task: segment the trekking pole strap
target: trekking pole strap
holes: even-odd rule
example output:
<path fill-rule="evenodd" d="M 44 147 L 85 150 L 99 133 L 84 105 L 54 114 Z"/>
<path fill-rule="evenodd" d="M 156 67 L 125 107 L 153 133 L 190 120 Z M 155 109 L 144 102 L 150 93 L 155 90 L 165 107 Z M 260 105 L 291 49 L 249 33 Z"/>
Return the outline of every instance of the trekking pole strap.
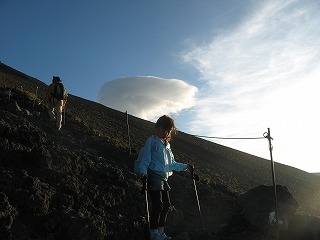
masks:
<path fill-rule="evenodd" d="M 194 168 L 189 168 L 191 177 L 191 179 L 195 179 L 195 177 Z"/>

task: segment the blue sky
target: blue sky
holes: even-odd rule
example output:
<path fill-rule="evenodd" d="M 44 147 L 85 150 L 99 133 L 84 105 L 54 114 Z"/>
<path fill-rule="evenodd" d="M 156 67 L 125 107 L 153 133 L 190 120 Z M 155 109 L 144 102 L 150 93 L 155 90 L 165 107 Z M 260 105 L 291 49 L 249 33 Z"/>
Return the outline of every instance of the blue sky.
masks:
<path fill-rule="evenodd" d="M 320 56 L 320 20 L 319 16 L 320 4 L 319 0 L 228 0 L 224 1 L 210 0 L 166 0 L 158 1 L 136 0 L 108 1 L 96 0 L 90 1 L 0 0 L 1 37 L 0 42 L 0 61 L 48 84 L 54 75 L 60 76 L 70 93 L 152 121 L 166 113 L 174 116 L 178 128 L 182 131 L 197 135 L 225 137 L 261 137 L 270 127 L 274 146 L 273 156 L 275 161 L 310 172 L 320 172 L 319 124 Z M 268 140 L 217 140 L 213 141 L 269 160 Z"/>

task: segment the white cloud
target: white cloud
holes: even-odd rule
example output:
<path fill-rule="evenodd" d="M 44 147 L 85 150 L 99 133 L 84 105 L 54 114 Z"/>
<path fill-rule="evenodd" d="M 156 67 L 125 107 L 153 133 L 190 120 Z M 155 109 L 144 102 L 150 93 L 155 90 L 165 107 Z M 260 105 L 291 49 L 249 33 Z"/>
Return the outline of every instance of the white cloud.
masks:
<path fill-rule="evenodd" d="M 277 161 L 304 169 L 308 171 L 314 171 L 320 155 L 315 137 L 320 134 L 319 120 L 319 109 L 315 104 L 320 102 L 319 96 L 320 84 L 318 80 L 320 65 L 320 35 L 318 14 L 320 6 L 319 1 L 308 1 L 308 5 L 300 1 L 264 1 L 265 5 L 260 6 L 235 29 L 229 31 L 225 31 L 207 44 L 194 47 L 182 55 L 183 61 L 190 64 L 198 70 L 201 75 L 202 88 L 199 89 L 199 103 L 194 108 L 196 112 L 194 121 L 190 122 L 190 127 L 194 134 L 227 137 L 260 137 L 269 126 L 276 137 L 274 143 L 276 151 Z M 269 159 L 269 153 L 266 142 L 259 143 L 244 141 L 232 141 L 228 142 L 224 140 L 218 142 Z M 305 155 L 309 158 L 301 162 Z M 311 151 L 314 155 L 308 155 Z M 316 171 L 320 171 L 320 165 Z"/>
<path fill-rule="evenodd" d="M 195 95 L 197 91 L 197 88 L 181 80 L 173 79 L 165 79 L 157 77 L 145 76 L 141 76 L 137 77 L 132 77 L 116 79 L 105 83 L 100 90 L 97 101 L 109 107 L 122 111 L 128 111 L 128 113 L 147 120 L 154 120 L 164 114 L 174 114 L 191 107 L 195 104 Z"/>

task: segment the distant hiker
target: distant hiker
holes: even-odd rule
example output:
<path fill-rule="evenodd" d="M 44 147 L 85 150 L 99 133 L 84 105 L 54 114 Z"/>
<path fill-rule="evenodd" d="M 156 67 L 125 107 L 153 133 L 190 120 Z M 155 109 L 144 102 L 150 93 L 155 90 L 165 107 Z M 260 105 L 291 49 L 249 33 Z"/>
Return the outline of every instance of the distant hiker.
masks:
<path fill-rule="evenodd" d="M 181 171 L 194 168 L 194 166 L 190 164 L 179 163 L 174 160 L 174 156 L 171 150 L 169 141 L 171 140 L 171 135 L 176 132 L 174 120 L 167 115 L 164 115 L 158 119 L 156 123 L 156 135 L 152 135 L 147 139 L 143 148 L 142 149 L 141 161 L 137 167 L 140 179 L 147 177 L 148 187 L 152 206 L 150 220 L 150 240 L 168 240 L 172 238 L 165 235 L 164 231 L 164 227 L 168 213 L 170 209 L 171 205 L 169 194 L 170 187 L 168 183 L 168 177 L 172 175 L 172 170 Z"/>
<path fill-rule="evenodd" d="M 54 123 L 55 121 L 55 124 L 58 130 L 60 130 L 62 125 L 62 114 L 63 108 L 66 103 L 67 99 L 67 95 L 66 90 L 59 77 L 53 76 L 52 82 L 49 86 L 47 93 L 43 102 L 46 106 L 48 103 L 48 113 L 50 117 L 50 121 Z"/>

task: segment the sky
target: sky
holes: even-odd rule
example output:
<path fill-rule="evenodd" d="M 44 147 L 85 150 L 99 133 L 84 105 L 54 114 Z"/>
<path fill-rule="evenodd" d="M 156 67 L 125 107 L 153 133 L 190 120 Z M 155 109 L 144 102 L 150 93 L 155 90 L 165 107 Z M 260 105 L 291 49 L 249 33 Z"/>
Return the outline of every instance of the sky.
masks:
<path fill-rule="evenodd" d="M 72 0 L 68 1 L 62 0 L 0 0 L 0 21 L 1 25 L 0 50 L 0 61 L 49 85 L 53 75 L 60 76 L 69 93 L 87 99 L 150 121 L 155 121 L 164 114 L 168 114 L 174 118 L 178 130 L 198 136 L 230 138 L 226 139 L 204 138 L 211 141 L 263 158 L 271 159 L 267 139 L 236 139 L 241 138 L 259 138 L 270 129 L 273 149 L 273 161 L 311 172 L 320 172 L 320 149 L 319 145 L 320 127 L 319 93 L 320 89 L 320 0 L 136 0 Z"/>

